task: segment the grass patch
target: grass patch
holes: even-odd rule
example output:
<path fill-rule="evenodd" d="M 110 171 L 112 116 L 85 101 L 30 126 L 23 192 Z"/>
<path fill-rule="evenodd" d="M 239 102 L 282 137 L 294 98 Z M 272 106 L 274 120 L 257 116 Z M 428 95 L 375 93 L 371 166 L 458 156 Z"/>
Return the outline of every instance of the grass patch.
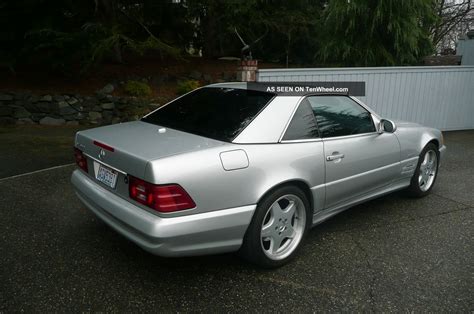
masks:
<path fill-rule="evenodd" d="M 128 95 L 140 97 L 147 97 L 151 95 L 152 91 L 149 85 L 146 83 L 138 81 L 130 80 L 131 81 L 127 81 L 124 87 L 124 90 Z"/>

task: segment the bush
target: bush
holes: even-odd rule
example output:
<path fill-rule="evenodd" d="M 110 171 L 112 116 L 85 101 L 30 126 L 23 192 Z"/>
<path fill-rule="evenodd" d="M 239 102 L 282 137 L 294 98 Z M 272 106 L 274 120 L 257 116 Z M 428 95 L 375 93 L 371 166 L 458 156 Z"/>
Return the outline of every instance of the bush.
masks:
<path fill-rule="evenodd" d="M 177 91 L 178 95 L 182 95 L 200 87 L 200 85 L 199 81 L 193 80 L 188 80 L 179 82 L 178 83 Z"/>
<path fill-rule="evenodd" d="M 146 83 L 143 82 L 130 80 L 125 84 L 124 89 L 127 94 L 134 96 L 143 97 L 151 95 L 152 92 L 150 86 Z"/>

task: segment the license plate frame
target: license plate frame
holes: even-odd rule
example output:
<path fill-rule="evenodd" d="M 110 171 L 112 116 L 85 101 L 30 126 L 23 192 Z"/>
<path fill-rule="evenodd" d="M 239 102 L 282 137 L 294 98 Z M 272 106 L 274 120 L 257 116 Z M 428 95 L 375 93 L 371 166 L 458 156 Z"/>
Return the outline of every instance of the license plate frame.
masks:
<path fill-rule="evenodd" d="M 96 180 L 100 182 L 106 186 L 110 188 L 115 189 L 118 177 L 118 173 L 116 170 L 112 169 L 101 163 L 94 161 L 94 172 Z"/>

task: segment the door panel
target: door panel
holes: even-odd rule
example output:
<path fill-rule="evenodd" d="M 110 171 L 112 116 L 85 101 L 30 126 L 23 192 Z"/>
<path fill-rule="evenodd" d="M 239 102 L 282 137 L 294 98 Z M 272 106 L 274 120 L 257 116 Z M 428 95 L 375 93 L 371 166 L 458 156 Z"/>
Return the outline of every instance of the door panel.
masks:
<path fill-rule="evenodd" d="M 333 207 L 340 203 L 348 201 L 352 198 L 389 184 L 395 179 L 400 170 L 400 149 L 398 141 L 395 135 L 391 133 L 371 133 L 345 137 L 324 139 L 324 148 L 326 159 L 326 195 L 325 208 Z"/>

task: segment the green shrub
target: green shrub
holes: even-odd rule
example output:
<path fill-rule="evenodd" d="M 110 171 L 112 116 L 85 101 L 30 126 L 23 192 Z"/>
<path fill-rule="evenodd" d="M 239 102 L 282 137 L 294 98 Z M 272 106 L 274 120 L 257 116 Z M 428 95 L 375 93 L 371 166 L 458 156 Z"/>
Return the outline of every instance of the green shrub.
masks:
<path fill-rule="evenodd" d="M 134 96 L 143 97 L 151 95 L 152 92 L 150 86 L 146 83 L 143 82 L 130 80 L 125 84 L 124 89 L 127 94 Z"/>
<path fill-rule="evenodd" d="M 188 80 L 184 81 L 178 82 L 177 91 L 178 95 L 182 95 L 191 91 L 198 88 L 200 85 L 199 81 L 193 80 Z"/>

